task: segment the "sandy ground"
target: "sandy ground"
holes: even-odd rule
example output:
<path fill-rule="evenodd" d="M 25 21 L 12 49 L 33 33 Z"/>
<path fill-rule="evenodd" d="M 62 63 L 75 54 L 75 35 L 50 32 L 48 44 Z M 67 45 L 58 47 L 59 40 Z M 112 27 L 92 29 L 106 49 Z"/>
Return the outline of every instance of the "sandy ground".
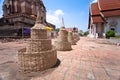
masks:
<path fill-rule="evenodd" d="M 18 50 L 25 47 L 26 45 L 25 41 L 24 40 L 20 40 L 15 42 L 10 42 L 4 43 L 0 42 L 0 80 L 120 80 L 120 46 L 117 46 L 113 44 L 105 44 L 101 42 L 105 40 L 92 39 L 86 38 L 81 38 L 80 42 L 79 40 L 77 44 L 77 45 L 72 46 L 73 49 L 74 50 L 62 52 L 64 51 L 59 51 L 57 52 L 58 58 L 60 61 L 60 65 L 57 67 L 53 68 L 40 72 L 35 73 L 27 74 L 20 73 L 17 64 L 17 50 Z M 53 42 L 55 41 L 54 39 Z"/>

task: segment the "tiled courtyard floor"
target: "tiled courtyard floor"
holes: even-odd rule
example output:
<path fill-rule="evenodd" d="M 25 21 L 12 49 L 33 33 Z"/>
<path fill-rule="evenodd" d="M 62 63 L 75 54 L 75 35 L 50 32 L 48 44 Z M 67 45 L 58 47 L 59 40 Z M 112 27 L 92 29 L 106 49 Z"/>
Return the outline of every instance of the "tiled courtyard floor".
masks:
<path fill-rule="evenodd" d="M 16 67 L 15 61 L 17 61 L 16 55 L 17 53 L 17 49 L 23 48 L 25 44 L 16 42 L 4 43 L 5 44 L 0 43 L 0 80 L 120 80 L 120 46 L 104 44 L 98 44 L 95 39 L 82 38 L 81 39 L 77 44 L 72 46 L 73 50 L 69 51 L 61 52 L 63 51 L 58 51 L 57 56 L 58 54 L 58 59 L 60 60 L 60 64 L 58 67 L 47 70 L 36 74 L 35 77 L 28 78 L 23 75 L 18 74 Z"/>

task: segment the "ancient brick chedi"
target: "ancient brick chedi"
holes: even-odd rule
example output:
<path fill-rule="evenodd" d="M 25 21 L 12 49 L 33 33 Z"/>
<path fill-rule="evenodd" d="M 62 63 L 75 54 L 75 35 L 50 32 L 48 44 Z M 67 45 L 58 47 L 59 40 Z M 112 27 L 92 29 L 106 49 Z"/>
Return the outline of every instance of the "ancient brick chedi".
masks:
<path fill-rule="evenodd" d="M 55 26 L 51 24 L 49 24 L 46 20 L 46 9 L 42 1 L 43 0 L 4 0 L 3 5 L 3 16 L 4 17 L 0 18 L 0 36 L 3 35 L 14 35 L 18 33 L 21 29 L 25 27 L 30 28 L 33 26 L 34 26 L 35 21 L 37 16 L 38 6 L 41 6 L 41 11 L 40 9 L 41 16 L 41 20 L 42 20 L 44 25 L 48 25 L 54 28 Z"/>
<path fill-rule="evenodd" d="M 18 61 L 20 68 L 20 70 L 24 72 L 35 72 L 44 70 L 49 68 L 55 65 L 57 61 L 57 54 L 56 49 L 52 46 L 51 41 L 51 40 L 47 38 L 47 29 L 46 31 L 44 24 L 43 26 L 43 21 L 41 20 L 40 11 L 38 11 L 38 15 L 35 26 L 31 28 L 31 39 L 29 39 L 27 43 L 27 47 L 25 51 L 25 49 L 20 50 L 18 53 L 18 57 L 19 63 Z"/>

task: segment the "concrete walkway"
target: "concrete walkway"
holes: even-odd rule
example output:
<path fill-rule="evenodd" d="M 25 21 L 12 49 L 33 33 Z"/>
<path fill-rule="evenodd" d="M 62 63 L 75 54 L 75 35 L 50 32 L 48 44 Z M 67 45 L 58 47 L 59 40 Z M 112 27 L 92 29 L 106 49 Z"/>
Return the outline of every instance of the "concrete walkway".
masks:
<path fill-rule="evenodd" d="M 37 73 L 33 78 L 33 76 L 29 76 L 29 78 L 24 77 L 26 76 L 20 75 L 16 75 L 19 73 L 13 70 L 17 68 L 17 67 L 12 65 L 16 65 L 9 62 L 12 61 L 14 62 L 16 60 L 13 60 L 13 56 L 16 55 L 15 51 L 25 44 L 18 44 L 12 48 L 12 47 L 10 48 L 10 46 L 10 45 L 7 45 L 10 49 L 10 50 L 4 50 L 0 49 L 0 60 L 4 62 L 4 65 L 1 61 L 0 68 L 0 74 L 1 78 L 0 80 L 5 77 L 3 80 L 116 80 L 120 80 L 120 47 L 115 45 L 98 44 L 96 40 L 95 39 L 81 38 L 80 42 L 79 40 L 77 44 L 77 45 L 72 46 L 73 50 L 64 52 L 60 51 L 58 51 L 58 59 L 60 60 L 60 64 L 58 67 L 52 68 L 42 72 Z M 8 52 L 10 57 L 9 59 L 7 56 L 8 60 L 5 58 L 4 57 L 8 55 Z M 7 73 L 8 72 L 11 73 L 12 71 L 12 74 L 8 74 Z M 5 61 L 10 61 L 7 63 L 5 63 Z M 1 69 L 6 69 L 7 67 L 7 70 L 3 70 Z M 6 77 L 7 77 L 6 74 L 9 76 L 8 77 L 8 79 Z M 15 77 L 14 74 L 14 73 L 16 73 Z M 13 69 L 11 72 L 11 68 Z M 12 79 L 10 76 L 12 75 Z M 11 47 L 12 45 L 13 44 L 12 42 Z M 6 55 L 3 54 L 6 53 Z M 3 61 L 3 58 L 5 59 Z M 15 57 L 14 59 L 16 59 Z M 13 52 L 15 53 L 12 53 Z M 2 58 L 1 57 L 2 55 Z M 10 67 L 11 66 L 13 67 Z"/>

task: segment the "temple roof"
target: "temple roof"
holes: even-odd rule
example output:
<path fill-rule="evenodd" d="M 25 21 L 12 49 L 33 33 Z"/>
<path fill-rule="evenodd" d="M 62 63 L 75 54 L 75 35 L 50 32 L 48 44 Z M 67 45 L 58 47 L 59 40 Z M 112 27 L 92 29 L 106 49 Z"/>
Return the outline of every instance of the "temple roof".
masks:
<path fill-rule="evenodd" d="M 103 23 L 104 22 L 101 16 L 95 16 L 93 17 L 92 18 L 92 22 L 95 23 Z"/>
<path fill-rule="evenodd" d="M 104 18 L 106 17 L 119 16 L 120 16 L 120 0 L 98 0 L 98 2 L 94 3 L 93 2 L 90 6 L 90 17 L 92 21 L 92 23 L 97 23 L 104 22 Z"/>
<path fill-rule="evenodd" d="M 106 17 L 119 16 L 120 16 L 120 10 L 114 10 L 110 11 L 106 11 L 102 12 L 103 16 Z"/>
<path fill-rule="evenodd" d="M 98 0 L 98 2 L 94 3 L 92 3 L 90 7 L 91 13 L 91 15 L 99 15 L 101 12 L 102 15 L 100 16 L 107 17 L 116 16 L 120 16 L 120 0 Z"/>
<path fill-rule="evenodd" d="M 100 12 L 98 7 L 98 3 L 94 3 L 92 4 L 91 5 L 91 15 L 100 15 Z"/>
<path fill-rule="evenodd" d="M 90 13 L 91 17 L 93 23 L 99 23 L 102 22 L 100 23 L 104 22 L 100 14 L 99 8 L 98 7 L 98 3 L 93 3 L 92 2 L 91 7 L 90 11 L 91 9 Z"/>
<path fill-rule="evenodd" d="M 109 10 L 113 10 L 120 9 L 120 0 L 98 0 L 99 6 L 101 11 Z"/>
<path fill-rule="evenodd" d="M 102 13 L 104 17 L 118 16 L 120 16 L 120 0 L 98 0 L 98 3 L 99 9 Z"/>

